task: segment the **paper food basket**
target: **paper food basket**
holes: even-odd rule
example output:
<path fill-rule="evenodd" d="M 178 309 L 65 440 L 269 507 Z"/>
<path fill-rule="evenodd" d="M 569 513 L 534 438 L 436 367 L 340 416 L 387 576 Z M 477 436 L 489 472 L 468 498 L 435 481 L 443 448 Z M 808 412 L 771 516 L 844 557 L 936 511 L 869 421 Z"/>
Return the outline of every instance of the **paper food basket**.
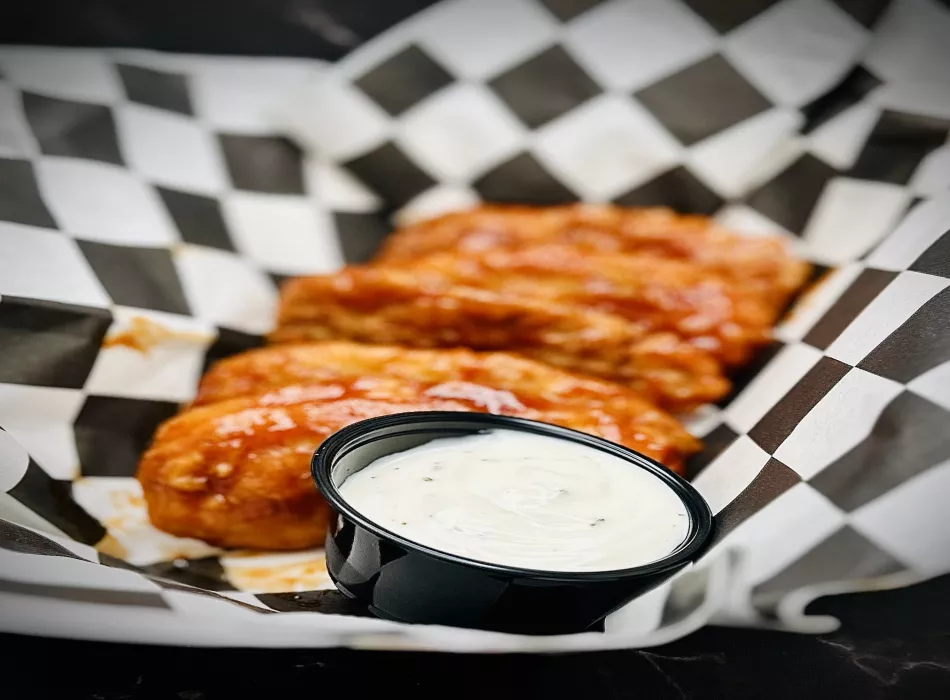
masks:
<path fill-rule="evenodd" d="M 836 621 L 804 615 L 806 603 L 822 593 L 906 584 L 950 570 L 950 118 L 950 10 L 933 0 L 858 3 L 809 0 L 731 3 L 692 1 L 451 0 L 423 11 L 335 65 L 291 60 L 202 58 L 135 51 L 0 47 L 0 607 L 0 631 L 144 643 L 278 647 L 347 647 L 485 652 L 590 650 L 654 645 L 712 622 L 822 632 Z M 604 631 L 555 638 L 393 624 L 363 616 L 332 589 L 320 552 L 269 554 L 226 552 L 158 532 L 149 526 L 133 471 L 156 425 L 190 398 L 202 369 L 215 359 L 258 345 L 273 322 L 277 283 L 289 275 L 326 272 L 370 256 L 395 220 L 408 220 L 482 200 L 547 204 L 578 200 L 669 207 L 712 215 L 737 231 L 785 235 L 822 273 L 727 399 L 694 415 L 689 427 L 706 442 L 688 475 L 717 512 L 718 541 L 698 566 L 607 618 Z"/>

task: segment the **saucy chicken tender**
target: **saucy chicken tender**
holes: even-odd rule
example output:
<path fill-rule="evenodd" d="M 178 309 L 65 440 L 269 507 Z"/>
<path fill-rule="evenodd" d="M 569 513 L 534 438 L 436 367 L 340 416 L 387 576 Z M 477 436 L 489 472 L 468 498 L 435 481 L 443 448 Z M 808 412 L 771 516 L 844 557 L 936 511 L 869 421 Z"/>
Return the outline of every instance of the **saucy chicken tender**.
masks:
<path fill-rule="evenodd" d="M 340 339 L 415 347 L 467 347 L 479 350 L 504 350 L 566 369 L 617 381 L 636 390 L 673 411 L 686 410 L 723 396 L 730 387 L 714 357 L 671 333 L 651 333 L 618 316 L 571 305 L 556 305 L 515 295 L 460 286 L 428 285 L 408 271 L 378 267 L 350 267 L 335 274 L 295 279 L 284 285 L 279 313 L 279 325 L 269 338 L 275 342 L 297 342 Z"/>
<path fill-rule="evenodd" d="M 222 547 L 273 550 L 299 549 L 321 545 L 325 536 L 330 511 L 311 481 L 310 462 L 313 452 L 326 437 L 350 423 L 372 417 L 403 412 L 440 410 L 445 411 L 496 412 L 558 424 L 616 441 L 680 469 L 682 456 L 695 448 L 692 439 L 674 428 L 662 413 L 639 423 L 620 412 L 565 406 L 530 407 L 530 399 L 499 391 L 501 405 L 487 405 L 478 392 L 452 391 L 451 385 L 429 385 L 385 377 L 372 380 L 358 379 L 291 386 L 250 397 L 231 399 L 189 409 L 161 424 L 137 471 L 153 526 L 176 536 L 197 538 Z"/>
<path fill-rule="evenodd" d="M 161 425 L 140 462 L 137 475 L 142 487 L 152 525 L 175 536 L 197 538 L 216 546 L 272 550 L 302 549 L 323 544 L 330 511 L 312 482 L 309 465 L 314 450 L 328 436 L 346 425 L 366 418 L 406 411 L 443 410 L 468 410 L 464 402 L 434 399 L 405 402 L 390 402 L 355 399 L 318 403 L 306 402 L 263 405 L 253 399 L 236 399 L 182 412 Z"/>
<path fill-rule="evenodd" d="M 782 241 L 774 237 L 746 237 L 724 230 L 706 216 L 682 215 L 665 208 L 626 208 L 609 205 L 580 205 L 550 207 L 484 205 L 430 219 L 398 230 L 388 238 L 376 259 L 377 263 L 412 262 L 432 253 L 450 251 L 471 255 L 499 249 L 518 249 L 537 243 L 561 243 L 574 247 L 578 256 L 594 253 L 635 253 L 660 258 L 685 260 L 706 269 L 715 271 L 751 288 L 779 309 L 808 278 L 809 265 L 791 255 Z"/>
<path fill-rule="evenodd" d="M 574 375 L 536 362 L 504 353 L 476 353 L 465 349 L 443 350 L 416 350 L 397 347 L 359 345 L 343 341 L 280 346 L 250 351 L 217 362 L 202 380 L 193 406 L 253 395 L 263 406 L 299 400 L 328 401 L 356 396 L 382 400 L 407 400 L 419 397 L 463 400 L 487 412 L 548 420 L 611 439 L 652 457 L 671 468 L 680 469 L 684 458 L 698 450 L 699 444 L 673 417 L 662 411 L 634 391 L 613 383 Z"/>
<path fill-rule="evenodd" d="M 716 273 L 683 261 L 652 258 L 644 256 L 593 254 L 580 256 L 572 246 L 561 244 L 540 244 L 520 249 L 486 251 L 480 255 L 467 255 L 453 252 L 433 254 L 405 266 L 428 285 L 465 285 L 600 310 L 622 316 L 651 332 L 666 331 L 673 332 L 713 355 L 724 364 L 734 366 L 748 360 L 755 349 L 768 343 L 778 310 L 747 286 L 736 284 Z"/>

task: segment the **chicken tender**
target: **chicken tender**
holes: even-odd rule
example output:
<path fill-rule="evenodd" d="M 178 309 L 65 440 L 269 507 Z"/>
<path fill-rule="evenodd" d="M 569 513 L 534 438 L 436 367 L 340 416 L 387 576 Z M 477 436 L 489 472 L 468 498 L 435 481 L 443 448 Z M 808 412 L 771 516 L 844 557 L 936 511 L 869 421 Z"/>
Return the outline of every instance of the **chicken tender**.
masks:
<path fill-rule="evenodd" d="M 514 295 L 460 286 L 428 285 L 405 270 L 377 267 L 352 267 L 335 274 L 291 280 L 283 287 L 278 328 L 271 336 L 272 342 L 297 342 L 339 339 L 414 347 L 467 347 L 479 350 L 505 350 L 572 371 L 617 381 L 642 393 L 672 411 L 686 410 L 723 396 L 730 387 L 714 357 L 671 333 L 651 333 L 618 316 L 570 305 L 555 305 Z"/>
<path fill-rule="evenodd" d="M 251 351 L 219 361 L 204 376 L 193 406 L 241 397 L 254 397 L 263 405 L 300 401 L 330 401 L 357 396 L 377 400 L 409 400 L 419 396 L 461 400 L 471 404 L 474 410 L 546 420 L 602 436 L 645 454 L 678 471 L 685 457 L 697 451 L 700 444 L 674 419 L 635 392 L 614 383 L 581 377 L 523 358 L 501 353 L 476 353 L 466 349 L 444 350 L 420 350 L 339 342 L 326 342 L 297 345 L 285 345 Z"/>
<path fill-rule="evenodd" d="M 716 273 L 684 261 L 649 258 L 645 256 L 593 254 L 579 256 L 573 247 L 562 244 L 541 244 L 520 249 L 487 251 L 480 255 L 449 253 L 433 254 L 405 267 L 428 285 L 465 285 L 589 308 L 616 314 L 636 323 L 649 332 L 669 331 L 681 336 L 727 365 L 734 366 L 746 362 L 756 348 L 768 343 L 778 310 L 748 287 L 731 282 Z"/>
<path fill-rule="evenodd" d="M 376 416 L 415 411 L 455 411 L 488 412 L 489 407 L 479 398 L 464 398 L 465 391 L 455 391 L 461 398 L 440 398 L 422 386 L 385 378 L 360 388 L 358 381 L 338 383 L 345 398 L 332 399 L 333 390 L 320 396 L 319 389 L 333 389 L 334 383 L 296 386 L 294 391 L 278 390 L 248 398 L 236 398 L 189 409 L 161 424 L 137 471 L 153 526 L 176 536 L 198 538 L 220 547 L 274 550 L 289 550 L 318 546 L 324 541 L 330 510 L 310 480 L 310 462 L 313 452 L 326 437 L 350 423 Z M 502 413 L 558 424 L 616 441 L 667 461 L 678 470 L 682 453 L 674 446 L 677 439 L 687 445 L 691 439 L 670 431 L 671 438 L 651 426 L 649 420 L 642 425 L 621 423 L 607 411 L 563 407 L 546 410 L 525 406 L 518 397 L 508 393 Z M 657 424 L 665 423 L 662 414 L 654 419 Z M 389 401 L 377 397 L 389 393 Z"/>
<path fill-rule="evenodd" d="M 810 265 L 793 257 L 781 240 L 773 237 L 746 237 L 724 230 L 707 217 L 678 214 L 666 208 L 625 208 L 608 205 L 576 205 L 549 207 L 483 205 L 428 220 L 398 230 L 388 238 L 376 259 L 378 263 L 412 262 L 435 252 L 454 251 L 470 255 L 501 249 L 518 249 L 537 243 L 562 243 L 574 247 L 579 256 L 594 253 L 634 253 L 659 258 L 686 260 L 748 286 L 779 309 L 808 278 Z"/>
<path fill-rule="evenodd" d="M 220 547 L 274 550 L 289 550 L 319 546 L 324 542 L 330 510 L 312 483 L 309 465 L 314 450 L 329 435 L 347 425 L 363 419 L 405 411 L 446 410 L 468 410 L 464 402 L 437 399 L 402 402 L 390 402 L 355 399 L 318 403 L 306 402 L 262 405 L 254 399 L 236 399 L 185 411 L 162 424 L 140 462 L 137 477 L 142 486 L 150 520 L 155 527 L 176 536 L 197 538 Z"/>

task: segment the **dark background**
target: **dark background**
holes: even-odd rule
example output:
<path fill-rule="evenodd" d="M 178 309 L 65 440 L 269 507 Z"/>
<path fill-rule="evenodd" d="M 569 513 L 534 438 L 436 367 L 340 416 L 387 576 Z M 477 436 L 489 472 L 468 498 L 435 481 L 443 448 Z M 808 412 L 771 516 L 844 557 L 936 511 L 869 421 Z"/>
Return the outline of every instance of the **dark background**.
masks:
<path fill-rule="evenodd" d="M 837 615 L 844 623 L 842 631 L 822 638 L 761 631 L 709 628 L 659 649 L 566 656 L 470 656 L 299 650 L 260 651 L 146 647 L 0 635 L 0 681 L 18 697 L 171 698 L 270 697 L 273 690 L 288 689 L 324 697 L 369 697 L 375 690 L 390 696 L 434 697 L 719 698 L 950 698 L 950 575 L 909 589 L 824 598 L 811 605 L 809 612 Z M 294 56 L 335 60 L 404 18 L 434 3 L 430 0 L 40 0 L 22 2 L 0 2 L 0 43 L 27 43 L 47 45 L 133 47 L 196 53 Z M 722 0 L 760 3 L 764 0 Z"/>
<path fill-rule="evenodd" d="M 0 1 L 0 42 L 76 46 L 132 47 L 193 53 L 266 55 L 304 57 L 334 60 L 408 16 L 432 4 L 435 0 L 23 0 Z"/>

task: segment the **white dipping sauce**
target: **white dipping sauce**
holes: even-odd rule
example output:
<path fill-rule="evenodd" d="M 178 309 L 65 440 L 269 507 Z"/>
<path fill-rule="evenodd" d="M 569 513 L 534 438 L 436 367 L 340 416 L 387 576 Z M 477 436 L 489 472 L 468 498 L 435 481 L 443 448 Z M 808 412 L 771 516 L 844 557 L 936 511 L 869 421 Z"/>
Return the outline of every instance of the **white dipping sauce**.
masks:
<path fill-rule="evenodd" d="M 347 479 L 339 490 L 347 503 L 377 524 L 408 539 L 434 549 L 484 562 L 547 571 L 605 571 L 629 568 L 657 561 L 672 552 L 686 539 L 690 524 L 686 506 L 671 488 L 653 474 L 612 455 L 570 441 L 518 431 L 500 430 L 465 437 L 438 439 L 421 446 L 379 459 Z"/>

